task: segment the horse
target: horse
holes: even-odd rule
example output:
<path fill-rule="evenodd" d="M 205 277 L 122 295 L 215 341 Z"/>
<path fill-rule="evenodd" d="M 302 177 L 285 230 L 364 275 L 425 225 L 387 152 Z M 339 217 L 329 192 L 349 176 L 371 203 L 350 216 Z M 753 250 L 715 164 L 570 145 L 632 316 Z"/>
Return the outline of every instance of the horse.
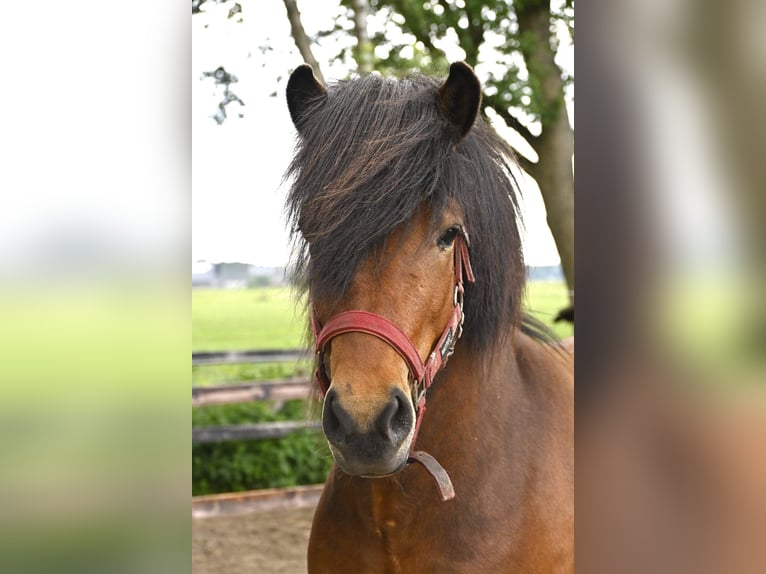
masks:
<path fill-rule="evenodd" d="M 293 243 L 293 273 L 306 300 L 316 347 L 316 381 L 322 393 L 322 427 L 334 461 L 316 509 L 307 552 L 309 573 L 432 573 L 573 572 L 573 356 L 521 310 L 525 273 L 519 233 L 520 217 L 512 149 L 480 117 L 481 86 L 470 65 L 456 61 L 443 82 L 418 74 L 391 79 L 373 73 L 323 86 L 305 64 L 291 73 L 286 90 L 288 109 L 297 133 L 295 152 L 285 177 L 291 181 L 284 207 Z"/>

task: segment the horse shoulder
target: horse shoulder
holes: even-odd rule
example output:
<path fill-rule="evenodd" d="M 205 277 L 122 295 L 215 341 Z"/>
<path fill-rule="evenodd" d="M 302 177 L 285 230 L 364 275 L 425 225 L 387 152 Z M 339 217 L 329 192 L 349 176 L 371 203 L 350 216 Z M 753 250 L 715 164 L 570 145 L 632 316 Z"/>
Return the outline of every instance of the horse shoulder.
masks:
<path fill-rule="evenodd" d="M 529 407 L 536 415 L 530 430 L 535 447 L 531 463 L 536 478 L 531 501 L 536 528 L 526 528 L 530 546 L 542 543 L 546 546 L 545 559 L 541 555 L 540 565 L 552 572 L 567 572 L 572 570 L 574 547 L 574 395 L 573 354 L 564 346 L 551 346 L 519 333 L 515 347 L 519 372 L 530 401 Z"/>
<path fill-rule="evenodd" d="M 520 368 L 521 376 L 526 378 L 547 395 L 551 395 L 566 399 L 571 398 L 574 386 L 574 336 L 564 339 L 555 344 L 544 343 L 530 337 L 524 333 L 518 332 L 515 340 L 516 360 Z"/>

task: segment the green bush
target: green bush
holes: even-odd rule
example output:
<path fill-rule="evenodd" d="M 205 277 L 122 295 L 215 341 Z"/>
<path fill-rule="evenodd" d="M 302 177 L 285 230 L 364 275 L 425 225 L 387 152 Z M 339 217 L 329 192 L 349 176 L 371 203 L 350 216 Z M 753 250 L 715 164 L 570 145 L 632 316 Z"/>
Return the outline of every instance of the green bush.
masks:
<path fill-rule="evenodd" d="M 279 439 L 238 441 L 193 445 L 193 473 L 192 495 L 198 495 L 320 483 L 325 481 L 332 459 L 322 434 L 314 431 L 299 431 L 285 438 Z M 307 415 L 306 403 L 302 401 L 288 401 L 276 412 L 266 403 L 258 402 L 193 408 L 192 418 L 193 426 L 211 426 L 305 419 Z"/>

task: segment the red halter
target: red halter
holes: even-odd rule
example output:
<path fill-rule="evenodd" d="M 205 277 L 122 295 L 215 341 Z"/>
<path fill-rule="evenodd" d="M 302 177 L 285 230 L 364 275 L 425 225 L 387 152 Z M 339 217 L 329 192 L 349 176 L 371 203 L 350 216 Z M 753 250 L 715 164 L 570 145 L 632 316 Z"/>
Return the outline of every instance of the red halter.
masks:
<path fill-rule="evenodd" d="M 326 344 L 334 337 L 348 332 L 362 332 L 379 338 L 391 346 L 407 364 L 412 382 L 412 397 L 416 410 L 415 428 L 408 462 L 421 462 L 437 482 L 443 500 L 451 499 L 455 495 L 453 486 L 447 473 L 432 456 L 422 451 L 413 452 L 426 406 L 426 392 L 433 382 L 435 375 L 446 365 L 462 332 L 463 318 L 463 274 L 469 284 L 475 281 L 468 253 L 469 240 L 466 230 L 461 230 L 454 243 L 454 276 L 455 282 L 453 311 L 444 329 L 433 347 L 428 359 L 424 362 L 409 337 L 395 324 L 383 316 L 366 311 L 358 310 L 347 311 L 333 316 L 323 327 L 317 320 L 313 306 L 311 312 L 311 326 L 316 341 L 315 350 L 320 357 L 315 374 L 316 380 L 323 397 L 331 384 L 324 369 L 323 355 Z"/>

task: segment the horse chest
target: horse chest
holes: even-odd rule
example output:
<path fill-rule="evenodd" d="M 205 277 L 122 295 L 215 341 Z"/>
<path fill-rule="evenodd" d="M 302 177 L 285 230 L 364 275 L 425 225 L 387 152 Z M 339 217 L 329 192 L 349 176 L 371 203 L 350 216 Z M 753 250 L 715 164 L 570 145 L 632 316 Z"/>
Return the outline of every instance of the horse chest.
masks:
<path fill-rule="evenodd" d="M 436 500 L 430 480 L 426 477 L 423 481 L 423 492 L 392 481 L 352 481 L 358 488 L 350 488 L 349 482 L 331 485 L 317 511 L 315 521 L 322 524 L 321 530 L 313 531 L 309 554 L 309 573 L 356 571 L 372 574 L 447 573 L 500 572 L 486 567 L 486 563 L 477 559 L 475 548 L 479 541 L 472 538 L 482 535 L 481 529 L 464 530 L 465 520 L 459 520 L 460 512 L 455 514 L 454 502 L 446 504 Z"/>
<path fill-rule="evenodd" d="M 386 489 L 376 489 L 368 499 L 369 507 L 369 515 L 360 512 L 358 527 L 367 529 L 370 535 L 368 544 L 381 552 L 383 556 L 391 557 L 392 566 L 399 565 L 396 557 L 413 544 L 413 539 L 407 535 L 412 529 L 415 514 L 409 506 L 402 501 L 401 496 L 393 495 Z M 396 567 L 391 571 L 396 572 Z"/>

